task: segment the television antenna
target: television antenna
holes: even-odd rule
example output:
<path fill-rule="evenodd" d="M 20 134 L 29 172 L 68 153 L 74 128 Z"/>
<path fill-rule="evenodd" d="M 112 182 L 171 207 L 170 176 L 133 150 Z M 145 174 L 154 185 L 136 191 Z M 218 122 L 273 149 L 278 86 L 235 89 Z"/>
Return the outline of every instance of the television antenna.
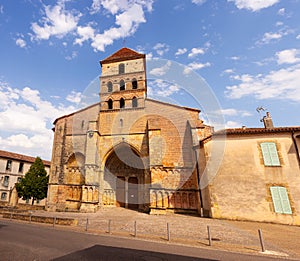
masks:
<path fill-rule="evenodd" d="M 261 112 L 264 111 L 268 110 L 267 109 L 261 106 L 259 107 L 257 107 L 256 110 L 258 112 L 260 116 L 260 122 L 263 122 L 263 117 L 261 116 Z"/>

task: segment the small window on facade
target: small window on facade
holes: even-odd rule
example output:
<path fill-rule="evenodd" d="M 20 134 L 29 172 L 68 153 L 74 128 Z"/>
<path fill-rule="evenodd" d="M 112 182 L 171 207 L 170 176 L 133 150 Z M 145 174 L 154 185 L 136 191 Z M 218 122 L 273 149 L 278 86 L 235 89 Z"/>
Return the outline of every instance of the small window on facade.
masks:
<path fill-rule="evenodd" d="M 20 162 L 19 164 L 19 168 L 18 172 L 21 173 L 23 173 L 24 166 L 24 162 Z"/>
<path fill-rule="evenodd" d="M 120 100 L 120 109 L 125 108 L 125 101 L 122 97 Z"/>
<path fill-rule="evenodd" d="M 3 186 L 8 187 L 9 183 L 9 176 L 6 176 L 4 177 Z"/>
<path fill-rule="evenodd" d="M 11 170 L 12 166 L 12 160 L 8 160 L 7 159 L 6 170 Z"/>
<path fill-rule="evenodd" d="M 138 86 L 137 81 L 138 80 L 134 79 L 132 81 L 132 89 L 137 89 Z"/>
<path fill-rule="evenodd" d="M 22 178 L 20 177 L 17 178 L 17 183 L 20 183 Z"/>
<path fill-rule="evenodd" d="M 110 98 L 108 101 L 108 109 L 113 109 L 113 102 Z"/>
<path fill-rule="evenodd" d="M 120 91 L 125 90 L 125 84 L 124 80 L 121 80 L 120 83 L 120 90 L 122 90 Z"/>
<path fill-rule="evenodd" d="M 280 166 L 280 163 L 276 146 L 276 144 L 272 142 L 265 142 L 260 144 L 264 161 L 264 165 L 267 166 Z"/>
<path fill-rule="evenodd" d="M 40 200 L 38 198 L 36 201 L 37 204 L 40 204 Z"/>
<path fill-rule="evenodd" d="M 120 127 L 123 127 L 123 119 L 120 119 Z"/>
<path fill-rule="evenodd" d="M 112 82 L 109 81 L 107 84 L 107 86 L 108 92 L 112 92 L 113 88 Z"/>
<path fill-rule="evenodd" d="M 135 96 L 132 100 L 132 107 L 134 108 L 138 107 L 138 101 L 136 97 Z"/>
<path fill-rule="evenodd" d="M 7 193 L 6 192 L 2 192 L 1 195 L 1 200 L 6 200 L 7 196 Z"/>
<path fill-rule="evenodd" d="M 284 187 L 276 186 L 272 186 L 274 187 L 270 187 L 274 208 L 276 213 L 287 214 L 292 214 L 292 212 L 286 188 Z"/>
<path fill-rule="evenodd" d="M 124 74 L 125 72 L 125 65 L 123 64 L 119 64 L 119 74 Z"/>

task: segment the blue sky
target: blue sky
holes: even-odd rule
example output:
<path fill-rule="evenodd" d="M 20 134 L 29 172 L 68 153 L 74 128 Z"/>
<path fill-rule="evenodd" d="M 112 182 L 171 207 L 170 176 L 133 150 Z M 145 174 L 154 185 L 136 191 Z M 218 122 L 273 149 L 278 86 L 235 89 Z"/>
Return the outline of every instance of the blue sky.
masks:
<path fill-rule="evenodd" d="M 56 118 L 76 110 L 80 107 L 80 100 L 91 82 L 97 84 L 97 77 L 102 73 L 98 62 L 124 46 L 146 54 L 149 60 L 159 58 L 181 64 L 202 77 L 210 87 L 221 108 L 215 112 L 224 115 L 226 127 L 262 127 L 256 108 L 262 106 L 271 112 L 275 126 L 299 126 L 300 76 L 300 23 L 299 18 L 300 0 L 121 0 L 84 0 L 38 1 L 30 0 L 8 1 L 0 0 L 0 48 L 1 52 L 0 67 L 0 149 L 51 159 L 53 122 Z M 195 107 L 193 100 L 180 97 L 180 88 L 169 84 L 149 85 L 149 96 L 156 98 L 160 96 L 174 100 L 181 105 Z M 202 110 L 201 91 L 200 87 L 198 103 Z"/>

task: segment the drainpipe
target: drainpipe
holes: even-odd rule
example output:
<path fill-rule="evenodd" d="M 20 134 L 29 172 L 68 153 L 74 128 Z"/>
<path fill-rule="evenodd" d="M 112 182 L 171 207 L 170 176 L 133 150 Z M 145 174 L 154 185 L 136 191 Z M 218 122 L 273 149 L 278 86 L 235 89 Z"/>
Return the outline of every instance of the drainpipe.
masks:
<path fill-rule="evenodd" d="M 293 130 L 292 133 L 292 138 L 295 148 L 298 162 L 299 168 L 300 166 L 300 158 L 299 151 L 296 140 L 295 135 L 294 137 L 295 132 Z"/>
<path fill-rule="evenodd" d="M 201 189 L 200 182 L 199 166 L 198 161 L 197 150 L 198 149 L 194 150 L 195 154 L 196 165 L 197 177 L 199 191 L 200 201 L 200 217 L 204 216 L 203 215 L 203 202 Z"/>

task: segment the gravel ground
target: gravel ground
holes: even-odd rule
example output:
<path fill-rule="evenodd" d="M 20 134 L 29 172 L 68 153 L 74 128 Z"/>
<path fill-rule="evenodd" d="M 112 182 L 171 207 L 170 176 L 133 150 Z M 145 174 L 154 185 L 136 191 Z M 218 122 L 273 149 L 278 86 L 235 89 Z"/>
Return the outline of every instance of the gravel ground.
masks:
<path fill-rule="evenodd" d="M 300 227 L 267 223 L 236 221 L 222 220 L 203 218 L 195 216 L 177 214 L 157 215 L 151 215 L 121 208 L 108 208 L 102 209 L 96 213 L 47 212 L 45 211 L 33 211 L 34 215 L 57 217 L 73 218 L 78 220 L 78 226 L 69 229 L 81 231 L 86 231 L 86 227 L 88 233 L 109 235 L 109 223 L 112 236 L 133 237 L 135 233 L 135 222 L 136 224 L 136 237 L 145 240 L 160 241 L 163 243 L 168 243 L 168 235 L 167 224 L 169 224 L 170 232 L 170 242 L 178 244 L 189 245 L 197 247 L 206 247 L 238 252 L 243 252 L 255 254 L 262 254 L 258 233 L 258 229 L 262 230 L 266 252 L 263 254 L 277 255 L 275 256 L 286 258 L 300 259 Z M 209 246 L 207 226 L 210 227 L 212 242 L 213 245 Z"/>

